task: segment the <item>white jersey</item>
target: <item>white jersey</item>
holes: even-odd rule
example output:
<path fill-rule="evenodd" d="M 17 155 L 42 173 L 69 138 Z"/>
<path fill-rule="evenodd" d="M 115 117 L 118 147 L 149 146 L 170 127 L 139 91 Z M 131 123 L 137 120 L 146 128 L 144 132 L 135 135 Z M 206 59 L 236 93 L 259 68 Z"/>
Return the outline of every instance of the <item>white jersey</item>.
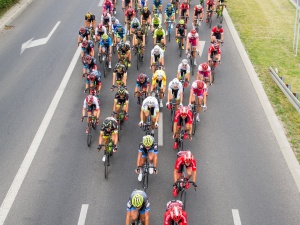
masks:
<path fill-rule="evenodd" d="M 189 32 L 187 36 L 187 38 L 192 40 L 193 39 L 198 39 L 199 38 L 199 34 L 197 32 L 194 37 L 193 37 L 191 33 Z"/>
<path fill-rule="evenodd" d="M 95 34 L 98 34 L 98 32 L 104 32 L 102 33 L 107 34 L 107 30 L 105 26 L 102 26 L 102 30 L 100 31 L 97 26 L 97 29 L 96 27 Z"/>
<path fill-rule="evenodd" d="M 173 81 L 171 81 L 168 86 L 168 89 L 169 91 L 174 90 L 178 90 L 179 93 L 183 91 L 183 87 L 181 82 L 178 83 L 180 84 L 176 87 L 174 87 L 174 85 Z"/>
<path fill-rule="evenodd" d="M 164 52 L 158 45 L 159 49 L 159 53 L 154 53 L 154 47 L 151 51 L 151 57 L 155 55 L 160 55 L 160 57 L 164 57 Z"/>
<path fill-rule="evenodd" d="M 110 13 L 107 13 L 107 16 L 104 18 L 102 13 L 101 17 L 101 21 L 103 25 L 103 21 L 106 20 L 107 22 L 107 19 L 110 24 L 111 22 L 111 17 Z"/>
<path fill-rule="evenodd" d="M 198 71 L 201 72 L 209 72 L 207 73 L 211 72 L 211 69 L 209 65 L 208 68 L 206 71 L 203 70 L 202 65 L 201 63 L 198 68 Z"/>
<path fill-rule="evenodd" d="M 178 71 L 177 69 L 178 72 L 183 71 L 187 72 L 185 73 L 190 73 L 190 66 L 188 63 L 186 67 L 183 67 L 181 62 L 178 66 Z"/>
<path fill-rule="evenodd" d="M 99 110 L 100 107 L 99 106 L 97 97 L 93 96 L 93 101 L 92 105 L 93 103 L 96 107 L 96 110 Z M 86 99 L 85 99 L 83 104 L 83 108 L 87 108 L 87 106 Z"/>
<path fill-rule="evenodd" d="M 115 19 L 115 23 L 113 25 L 111 22 L 111 31 L 114 32 L 115 28 L 117 25 L 117 24 L 121 24 L 120 23 L 118 19 Z"/>
<path fill-rule="evenodd" d="M 197 90 L 198 90 L 197 83 L 198 80 L 195 80 L 192 84 L 191 88 Z M 206 91 L 207 91 L 207 86 L 205 82 L 204 85 L 203 90 Z"/>
<path fill-rule="evenodd" d="M 154 104 L 154 112 L 159 112 L 159 105 L 157 99 L 154 97 L 150 96 L 145 99 L 144 100 L 142 104 L 142 110 L 149 110 L 148 106 L 150 102 L 153 102 Z"/>

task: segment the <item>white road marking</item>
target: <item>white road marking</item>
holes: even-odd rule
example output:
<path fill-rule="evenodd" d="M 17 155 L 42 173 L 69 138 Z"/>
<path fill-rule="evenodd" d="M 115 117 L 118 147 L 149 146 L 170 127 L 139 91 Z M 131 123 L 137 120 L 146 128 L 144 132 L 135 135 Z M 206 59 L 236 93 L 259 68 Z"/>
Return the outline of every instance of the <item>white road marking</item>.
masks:
<path fill-rule="evenodd" d="M 81 48 L 82 47 L 78 47 L 66 72 L 59 87 L 58 88 L 52 101 L 45 115 L 35 136 L 22 163 L 4 199 L 0 208 L 0 225 L 3 225 L 12 206 L 20 188 L 30 167 L 35 156 L 46 131 L 55 111 L 64 92 L 75 66 L 80 54 Z"/>
<path fill-rule="evenodd" d="M 234 225 L 242 225 L 240 218 L 239 213 L 237 209 L 232 209 L 233 218 L 234 222 Z"/>
<path fill-rule="evenodd" d="M 99 4 L 98 5 L 100 8 L 103 4 L 104 0 L 100 0 Z"/>
<path fill-rule="evenodd" d="M 83 204 L 81 208 L 80 217 L 79 215 L 78 224 L 76 225 L 84 225 L 85 223 L 87 213 L 89 205 L 87 204 Z"/>
<path fill-rule="evenodd" d="M 204 49 L 205 43 L 205 41 L 200 41 L 199 55 L 201 57 Z"/>
<path fill-rule="evenodd" d="M 158 144 L 159 146 L 163 146 L 163 114 L 164 113 L 160 112 L 159 119 L 158 134 Z"/>
<path fill-rule="evenodd" d="M 58 21 L 46 38 L 43 38 L 32 41 L 33 38 L 32 38 L 26 42 L 22 44 L 21 49 L 21 51 L 20 56 L 25 50 L 25 49 L 38 46 L 41 45 L 42 45 L 46 44 L 59 25 L 61 21 Z"/>

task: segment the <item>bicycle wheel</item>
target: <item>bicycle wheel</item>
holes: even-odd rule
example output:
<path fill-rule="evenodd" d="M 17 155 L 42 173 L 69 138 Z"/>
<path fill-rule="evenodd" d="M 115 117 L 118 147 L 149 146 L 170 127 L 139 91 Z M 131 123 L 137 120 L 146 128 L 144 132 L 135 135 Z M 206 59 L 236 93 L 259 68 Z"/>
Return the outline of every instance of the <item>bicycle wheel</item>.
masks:
<path fill-rule="evenodd" d="M 196 120 L 196 112 L 194 112 L 193 115 L 192 131 L 193 136 L 194 135 L 196 130 L 197 121 Z"/>
<path fill-rule="evenodd" d="M 120 113 L 119 116 L 118 123 L 119 121 L 118 128 L 118 141 L 120 141 L 120 134 L 121 126 Z"/>
<path fill-rule="evenodd" d="M 194 63 L 192 53 L 190 56 L 190 61 L 191 73 L 192 77 L 194 74 Z"/>
<path fill-rule="evenodd" d="M 214 83 L 215 76 L 215 72 L 213 67 L 211 73 L 212 79 L 212 83 Z"/>
<path fill-rule="evenodd" d="M 140 53 L 138 51 L 137 56 L 137 70 L 139 70 L 139 65 L 140 57 Z"/>
<path fill-rule="evenodd" d="M 169 43 L 170 41 L 171 37 L 170 39 L 171 35 L 171 26 L 169 22 L 168 27 L 168 39 Z"/>
<path fill-rule="evenodd" d="M 104 167 L 104 174 L 106 180 L 108 177 L 108 171 L 109 159 L 109 155 L 106 150 L 105 153 L 106 158 L 104 164 L 105 169 Z"/>
<path fill-rule="evenodd" d="M 91 142 L 92 136 L 90 128 L 89 129 L 89 133 L 87 135 L 87 146 L 90 147 L 91 146 Z"/>
<path fill-rule="evenodd" d="M 178 43 L 180 54 L 180 58 L 182 55 L 182 39 L 180 36 Z"/>
<path fill-rule="evenodd" d="M 212 14 L 210 14 L 209 22 L 209 26 L 211 29 L 212 21 Z"/>
<path fill-rule="evenodd" d="M 183 205 L 183 210 L 185 210 L 186 202 L 186 190 L 185 189 L 181 191 L 181 195 L 180 200 L 182 201 Z"/>

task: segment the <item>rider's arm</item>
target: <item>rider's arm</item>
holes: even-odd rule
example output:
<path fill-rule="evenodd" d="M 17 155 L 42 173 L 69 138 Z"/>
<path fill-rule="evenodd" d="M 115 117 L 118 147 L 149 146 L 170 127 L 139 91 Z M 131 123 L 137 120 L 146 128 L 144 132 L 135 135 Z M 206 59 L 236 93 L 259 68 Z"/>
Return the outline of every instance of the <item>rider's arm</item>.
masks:
<path fill-rule="evenodd" d="M 189 99 L 189 104 L 191 104 L 192 97 L 193 93 L 193 87 L 191 87 Z"/>
<path fill-rule="evenodd" d="M 103 131 L 100 131 L 99 140 L 99 145 L 101 145 L 103 141 Z"/>
<path fill-rule="evenodd" d="M 150 212 L 145 212 L 145 225 L 150 225 Z"/>
<path fill-rule="evenodd" d="M 125 225 L 130 225 L 131 224 L 130 217 L 130 211 L 127 211 L 126 214 L 126 220 Z"/>
<path fill-rule="evenodd" d="M 114 99 L 113 110 L 114 113 L 116 109 L 117 99 Z"/>
<path fill-rule="evenodd" d="M 136 164 L 137 166 L 135 167 L 139 167 L 140 165 L 140 164 L 142 153 L 141 151 L 138 151 L 137 160 Z"/>
<path fill-rule="evenodd" d="M 116 75 L 115 71 L 113 74 L 113 78 L 112 85 L 116 84 L 115 83 Z"/>

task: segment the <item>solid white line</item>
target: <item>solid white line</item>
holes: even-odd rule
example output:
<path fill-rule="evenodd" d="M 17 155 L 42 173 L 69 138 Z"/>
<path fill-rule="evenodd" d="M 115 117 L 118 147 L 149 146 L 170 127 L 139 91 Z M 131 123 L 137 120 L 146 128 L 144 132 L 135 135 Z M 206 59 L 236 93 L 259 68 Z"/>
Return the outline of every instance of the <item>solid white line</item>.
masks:
<path fill-rule="evenodd" d="M 81 208 L 80 217 L 79 215 L 78 225 L 84 225 L 85 223 L 87 213 L 89 205 L 87 204 L 83 204 Z"/>
<path fill-rule="evenodd" d="M 205 43 L 205 41 L 200 41 L 199 55 L 201 57 L 204 49 Z"/>
<path fill-rule="evenodd" d="M 69 80 L 73 71 L 80 54 L 81 47 L 78 47 L 68 68 L 59 87 L 58 88 L 54 97 L 45 115 L 35 136 L 22 163 L 3 201 L 0 210 L 0 225 L 3 225 L 12 206 L 20 188 L 30 167 L 35 156 L 46 131 L 54 113 L 59 102 L 63 94 Z"/>
<path fill-rule="evenodd" d="M 158 144 L 159 146 L 163 146 L 163 114 L 164 113 L 160 112 L 159 119 L 158 134 Z"/>
<path fill-rule="evenodd" d="M 100 0 L 99 4 L 98 5 L 100 8 L 103 4 L 104 0 Z"/>
<path fill-rule="evenodd" d="M 234 225 L 242 225 L 240 218 L 239 213 L 237 209 L 232 209 L 232 213 L 234 222 Z"/>

